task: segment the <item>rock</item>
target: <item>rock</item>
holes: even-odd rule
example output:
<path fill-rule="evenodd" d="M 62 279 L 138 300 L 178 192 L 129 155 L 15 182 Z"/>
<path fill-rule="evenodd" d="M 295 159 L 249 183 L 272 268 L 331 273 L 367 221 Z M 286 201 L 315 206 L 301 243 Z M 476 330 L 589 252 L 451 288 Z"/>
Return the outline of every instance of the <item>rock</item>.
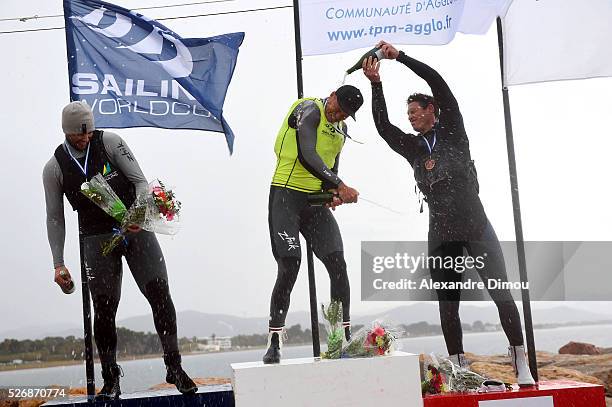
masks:
<path fill-rule="evenodd" d="M 601 350 L 594 345 L 586 343 L 576 342 L 572 341 L 565 345 L 559 349 L 559 354 L 584 355 L 597 355 L 601 354 Z"/>
<path fill-rule="evenodd" d="M 554 366 L 549 366 L 538 369 L 539 380 L 570 380 L 601 385 L 606 385 L 603 381 L 596 377 L 582 373 L 576 370 Z M 473 362 L 470 368 L 472 371 L 488 378 L 499 380 L 510 383 L 515 383 L 516 379 L 512 367 L 493 363 L 479 362 Z"/>
<path fill-rule="evenodd" d="M 584 374 L 576 370 L 553 366 L 550 366 L 539 369 L 538 368 L 539 380 L 569 380 L 600 385 L 605 385 L 602 381 L 596 377 Z"/>
<path fill-rule="evenodd" d="M 508 383 L 512 383 L 516 382 L 513 368 L 508 364 L 508 366 L 494 363 L 482 362 L 475 362 L 470 365 L 470 370 L 481 375 L 487 378 L 492 379 L 499 380 Z"/>
<path fill-rule="evenodd" d="M 38 399 L 29 399 L 27 400 L 0 400 L 0 407 L 38 407 L 45 403 L 48 400 Z"/>
<path fill-rule="evenodd" d="M 38 407 L 42 405 L 51 399 L 49 398 L 45 399 L 41 398 L 25 399 L 15 399 L 11 400 L 5 399 L 4 400 L 0 398 L 0 407 Z M 69 396 L 82 395 L 86 395 L 88 390 L 84 387 L 81 388 L 71 388 L 67 391 Z M 50 385 L 46 388 L 59 388 L 62 386 L 54 385 Z M 96 392 L 100 390 L 99 387 Z"/>
<path fill-rule="evenodd" d="M 226 384 L 231 383 L 231 379 L 228 378 L 210 377 L 208 378 L 193 378 L 193 380 L 198 386 L 217 385 Z M 173 384 L 163 383 L 150 387 L 150 390 L 170 389 L 174 389 L 176 388 Z"/>
<path fill-rule="evenodd" d="M 87 395 L 87 388 L 85 387 L 76 387 L 74 388 L 70 388 L 69 391 L 69 395 L 72 396 L 76 396 Z M 96 394 L 102 389 L 100 388 L 96 388 L 95 391 Z"/>
<path fill-rule="evenodd" d="M 609 368 L 598 371 L 593 373 L 593 376 L 598 378 L 599 379 L 604 383 L 606 390 L 606 395 L 612 397 L 612 367 L 609 367 Z"/>
<path fill-rule="evenodd" d="M 48 400 L 40 399 L 31 399 L 27 400 L 20 400 L 19 403 L 19 407 L 38 407 L 45 403 Z"/>

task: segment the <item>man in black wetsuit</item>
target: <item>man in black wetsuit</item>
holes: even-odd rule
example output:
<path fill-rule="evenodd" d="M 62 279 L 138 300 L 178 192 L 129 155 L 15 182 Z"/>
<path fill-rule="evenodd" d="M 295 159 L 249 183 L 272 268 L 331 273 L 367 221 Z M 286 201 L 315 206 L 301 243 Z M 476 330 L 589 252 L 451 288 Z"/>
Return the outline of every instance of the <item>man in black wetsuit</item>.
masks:
<path fill-rule="evenodd" d="M 330 210 L 343 203 L 357 202 L 358 192 L 344 183 L 338 176 L 339 155 L 347 136 L 347 128 L 344 121 L 348 116 L 353 117 L 364 101 L 361 92 L 353 86 L 345 85 L 332 92 L 328 98 L 303 98 L 293 104 L 284 120 L 276 138 L 275 149 L 277 161 L 270 191 L 268 220 L 273 254 L 278 266 L 277 279 L 271 296 L 268 349 L 263 358 L 264 363 L 279 363 L 281 356 L 281 346 L 284 327 L 292 290 L 300 268 L 301 252 L 299 237 L 300 232 L 312 246 L 314 253 L 324 264 L 330 277 L 331 299 L 341 301 L 343 309 L 343 323 L 346 338 L 350 338 L 350 290 L 343 250 L 342 240 L 338 226 Z M 308 205 L 308 194 L 323 191 L 334 191 L 336 195 L 328 207 L 313 207 Z"/>
<path fill-rule="evenodd" d="M 413 93 L 408 99 L 408 118 L 417 135 L 406 134 L 389 122 L 379 70 L 380 61 L 370 58 L 363 62 L 364 75 L 371 81 L 373 119 L 380 135 L 394 151 L 406 158 L 413 169 L 417 184 L 429 207 L 429 255 L 445 258 L 462 256 L 464 248 L 474 258 L 486 254 L 486 267 L 478 271 L 482 280 L 494 279 L 507 280 L 504 260 L 500 245 L 493 228 L 488 220 L 478 194 L 478 184 L 475 167 L 470 155 L 469 143 L 457 101 L 443 78 L 431 67 L 406 55 L 382 40 L 377 46 L 382 49 L 384 58 L 397 60 L 427 82 L 434 96 Z M 488 291 L 498 308 L 501 323 L 510 344 L 509 350 L 519 385 L 534 385 L 525 356 L 520 316 L 509 290 Z M 461 322 L 459 317 L 460 289 L 439 289 L 437 293 L 439 302 L 441 323 L 449 355 L 456 364 L 465 366 Z M 462 273 L 440 267 L 435 261 L 430 273 L 433 281 L 461 281 Z"/>
<path fill-rule="evenodd" d="M 71 280 L 63 258 L 65 233 L 64 208 L 64 194 L 78 215 L 79 233 L 83 243 L 83 255 L 87 270 L 88 286 L 92 297 L 94 309 L 94 336 L 102 368 L 104 386 L 97 395 L 97 399 L 115 399 L 121 394 L 119 380 L 122 371 L 116 362 L 117 340 L 115 318 L 121 294 L 122 260 L 124 255 L 139 288 L 152 307 L 154 323 L 164 351 L 164 359 L 167 369 L 166 381 L 173 384 L 183 393 L 194 393 L 198 388 L 182 368 L 177 338 L 176 314 L 169 290 L 165 261 L 160 246 L 154 233 L 142 230 L 136 225 L 130 226 L 125 242 L 107 256 L 102 255 L 102 243 L 110 239 L 120 225 L 80 192 L 82 183 L 101 173 L 128 208 L 133 202 L 137 193 L 148 190 L 148 184 L 133 154 L 125 142 L 117 134 L 95 129 L 93 113 L 85 102 L 72 102 L 62 110 L 62 123 L 65 139 L 45 166 L 43 172 L 47 217 L 47 232 L 55 270 L 55 282 L 66 291 Z"/>

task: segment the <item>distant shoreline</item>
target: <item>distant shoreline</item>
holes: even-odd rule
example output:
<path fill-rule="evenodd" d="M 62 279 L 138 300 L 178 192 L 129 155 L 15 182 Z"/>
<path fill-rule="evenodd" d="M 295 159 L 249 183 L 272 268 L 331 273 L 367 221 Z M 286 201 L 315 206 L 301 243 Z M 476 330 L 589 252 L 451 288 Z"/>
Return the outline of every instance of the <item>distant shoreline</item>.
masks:
<path fill-rule="evenodd" d="M 0 372 L 6 372 L 33 369 L 40 369 L 84 364 L 84 360 L 65 360 L 63 361 L 54 361 L 42 362 L 38 361 L 25 363 L 17 365 L 0 365 Z M 612 321 L 599 322 L 601 323 L 565 324 L 551 324 L 546 326 L 534 327 L 534 330 L 542 330 L 564 328 L 587 326 L 591 326 L 612 325 Z M 254 346 L 239 348 L 235 348 L 213 352 L 182 352 L 183 356 L 189 356 L 207 354 L 215 354 L 257 349 L 264 349 L 265 345 L 260 346 Z M 143 360 L 161 358 L 161 354 L 118 356 L 118 361 Z M 409 339 L 431 337 L 438 337 L 443 335 L 436 334 L 434 335 L 423 335 L 406 337 L 401 339 Z M 481 332 L 465 332 L 464 335 L 480 334 L 496 332 L 498 331 L 483 331 Z M 300 343 L 296 344 L 287 344 L 286 347 L 295 347 L 308 345 L 311 343 Z"/>

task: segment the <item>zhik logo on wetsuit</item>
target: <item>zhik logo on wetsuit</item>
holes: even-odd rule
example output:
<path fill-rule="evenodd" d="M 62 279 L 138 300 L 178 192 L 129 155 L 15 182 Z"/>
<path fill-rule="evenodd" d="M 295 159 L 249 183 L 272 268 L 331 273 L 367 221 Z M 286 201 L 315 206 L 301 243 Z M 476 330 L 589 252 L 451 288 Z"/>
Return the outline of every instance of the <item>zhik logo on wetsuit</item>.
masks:
<path fill-rule="evenodd" d="M 283 231 L 282 233 L 278 231 L 278 234 L 284 242 L 285 241 L 288 245 L 288 251 L 290 251 L 294 249 L 298 249 L 300 248 L 299 244 L 299 240 L 295 237 L 289 236 L 287 232 Z"/>

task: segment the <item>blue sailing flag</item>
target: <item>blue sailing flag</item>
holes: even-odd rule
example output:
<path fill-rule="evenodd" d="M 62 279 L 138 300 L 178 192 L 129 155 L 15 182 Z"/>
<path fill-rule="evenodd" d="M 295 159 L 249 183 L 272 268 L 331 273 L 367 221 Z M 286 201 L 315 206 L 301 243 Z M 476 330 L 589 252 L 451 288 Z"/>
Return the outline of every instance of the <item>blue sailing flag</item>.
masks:
<path fill-rule="evenodd" d="M 182 38 L 163 25 L 140 14 L 103 1 L 93 0 L 63 0 L 65 20 L 71 100 L 85 100 L 93 109 L 97 127 L 105 128 L 154 127 L 173 129 L 198 129 L 224 133 L 231 154 L 233 147 L 234 135 L 223 116 L 223 106 L 227 90 L 235 68 L 238 51 L 245 33 L 232 33 L 209 38 Z"/>

